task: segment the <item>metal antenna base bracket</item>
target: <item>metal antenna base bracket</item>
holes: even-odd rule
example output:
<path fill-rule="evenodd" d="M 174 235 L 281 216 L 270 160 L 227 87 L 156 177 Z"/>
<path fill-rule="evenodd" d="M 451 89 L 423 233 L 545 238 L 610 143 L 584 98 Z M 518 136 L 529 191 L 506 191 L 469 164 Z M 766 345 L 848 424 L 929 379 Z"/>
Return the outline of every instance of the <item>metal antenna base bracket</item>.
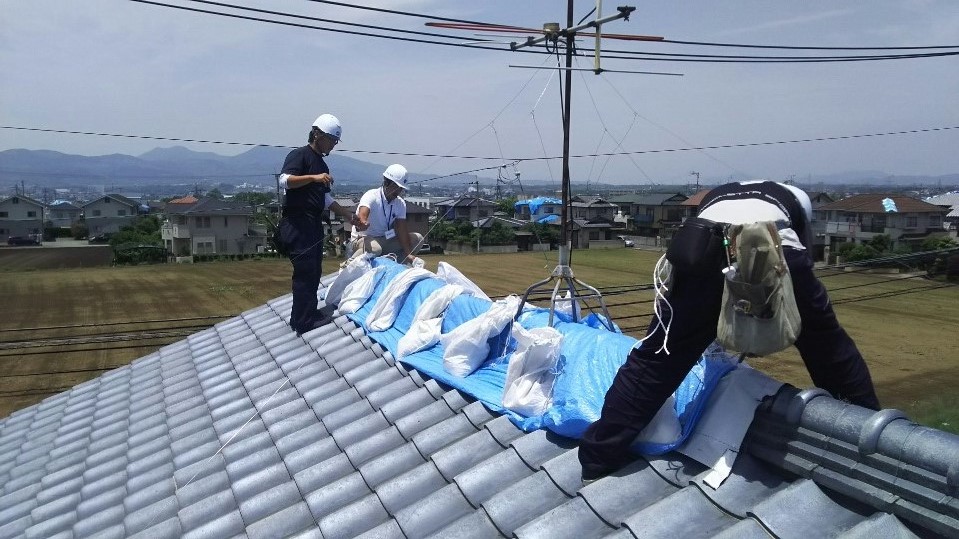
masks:
<path fill-rule="evenodd" d="M 612 321 L 602 295 L 596 288 L 575 278 L 571 266 L 564 264 L 568 259 L 561 248 L 560 264 L 555 267 L 550 277 L 544 279 L 529 286 L 524 294 L 514 320 L 518 318 L 531 295 L 548 288 L 551 283 L 553 284 L 551 292 L 548 325 L 552 327 L 557 305 L 568 306 L 574 322 L 580 322 L 579 306 L 585 301 L 592 300 L 597 300 L 604 318 L 603 323 L 608 330 L 614 331 Z"/>

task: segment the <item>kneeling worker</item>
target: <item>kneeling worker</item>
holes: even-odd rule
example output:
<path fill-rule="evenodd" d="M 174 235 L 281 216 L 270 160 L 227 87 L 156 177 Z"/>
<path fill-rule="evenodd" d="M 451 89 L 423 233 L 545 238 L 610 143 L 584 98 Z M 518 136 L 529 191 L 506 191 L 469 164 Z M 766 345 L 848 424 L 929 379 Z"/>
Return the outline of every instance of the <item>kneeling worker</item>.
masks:
<path fill-rule="evenodd" d="M 379 256 L 393 253 L 399 263 L 411 262 L 415 254 L 413 250 L 423 241 L 422 234 L 407 231 L 406 202 L 400 195 L 408 188 L 406 168 L 398 164 L 392 164 L 384 171 L 382 186 L 368 191 L 362 196 L 357 206 L 355 223 L 351 237 L 351 249 L 354 255 L 358 253 L 372 253 Z"/>
<path fill-rule="evenodd" d="M 666 302 L 661 305 L 661 321 L 653 320 L 641 346 L 632 349 L 606 395 L 600 418 L 587 429 L 578 450 L 585 481 L 594 480 L 616 470 L 632 460 L 630 445 L 671 394 L 676 390 L 703 352 L 716 337 L 724 287 L 721 269 L 727 262 L 718 256 L 710 263 L 715 269 L 706 275 L 691 275 L 673 268 Z M 853 341 L 838 322 L 825 288 L 813 273 L 813 258 L 808 251 L 811 245 L 811 204 L 808 195 L 796 187 L 767 181 L 726 184 L 716 187 L 703 200 L 699 216 L 720 223 L 738 224 L 776 220 L 792 282 L 795 298 L 802 323 L 796 346 L 814 383 L 836 397 L 866 408 L 879 409 L 879 404 L 867 365 Z M 668 337 L 671 353 L 663 345 L 671 321 Z"/>

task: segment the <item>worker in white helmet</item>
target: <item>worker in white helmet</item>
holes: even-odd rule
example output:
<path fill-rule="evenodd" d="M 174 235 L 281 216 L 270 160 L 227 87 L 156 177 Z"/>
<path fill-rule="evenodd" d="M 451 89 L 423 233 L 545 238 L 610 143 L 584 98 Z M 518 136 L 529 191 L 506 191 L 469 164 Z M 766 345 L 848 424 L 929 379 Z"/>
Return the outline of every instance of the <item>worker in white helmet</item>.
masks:
<path fill-rule="evenodd" d="M 367 191 L 361 198 L 356 208 L 356 220 L 351 237 L 351 249 L 354 255 L 361 253 L 372 253 L 378 256 L 392 253 L 400 263 L 412 262 L 415 257 L 414 249 L 424 240 L 422 235 L 408 230 L 407 223 L 406 202 L 401 196 L 408 188 L 407 168 L 399 164 L 392 164 L 384 170 L 382 186 Z"/>
<path fill-rule="evenodd" d="M 333 178 L 323 158 L 329 155 L 340 140 L 342 132 L 339 120 L 331 114 L 322 114 L 314 121 L 308 136 L 308 144 L 291 151 L 286 158 L 279 178 L 280 186 L 285 189 L 285 200 L 283 204 L 283 218 L 279 225 L 280 239 L 285 246 L 293 266 L 292 285 L 293 300 L 290 325 L 299 335 L 327 323 L 330 319 L 322 315 L 317 309 L 318 303 L 317 294 L 321 276 L 324 240 L 323 221 L 327 210 L 334 212 L 346 222 L 355 223 L 355 216 L 347 209 L 336 203 L 331 194 Z"/>

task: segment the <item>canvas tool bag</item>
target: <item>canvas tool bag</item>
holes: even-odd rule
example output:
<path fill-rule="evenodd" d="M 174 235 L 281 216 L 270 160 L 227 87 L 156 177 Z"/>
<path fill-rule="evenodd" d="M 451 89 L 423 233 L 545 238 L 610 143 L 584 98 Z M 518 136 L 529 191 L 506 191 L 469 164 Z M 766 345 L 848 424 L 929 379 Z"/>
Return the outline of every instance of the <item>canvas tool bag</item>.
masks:
<path fill-rule="evenodd" d="M 771 222 L 760 222 L 730 227 L 730 239 L 737 262 L 725 272 L 723 299 L 717 331 L 717 339 L 725 348 L 749 354 L 761 356 L 781 351 L 794 343 L 801 331 L 801 318 L 796 303 L 791 279 L 775 223 Z"/>

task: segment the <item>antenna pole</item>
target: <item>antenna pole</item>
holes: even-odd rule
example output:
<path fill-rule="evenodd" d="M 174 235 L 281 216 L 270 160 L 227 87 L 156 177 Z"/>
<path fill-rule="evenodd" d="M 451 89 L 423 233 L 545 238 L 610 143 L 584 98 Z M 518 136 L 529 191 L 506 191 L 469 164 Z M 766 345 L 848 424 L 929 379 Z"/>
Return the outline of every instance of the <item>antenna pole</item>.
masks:
<path fill-rule="evenodd" d="M 571 116 L 572 60 L 576 32 L 587 27 L 596 27 L 598 36 L 602 24 L 620 18 L 627 19 L 634 7 L 619 7 L 617 15 L 601 19 L 597 14 L 597 20 L 578 27 L 573 27 L 574 0 L 567 0 L 567 26 L 565 30 L 559 30 L 554 22 L 544 25 L 545 36 L 537 39 L 530 38 L 526 43 L 520 45 L 512 44 L 513 50 L 550 39 L 556 44 L 560 35 L 566 39 L 563 115 L 563 155 L 561 229 L 561 244 L 559 248 L 558 263 L 550 277 L 533 284 L 526 291 L 515 317 L 520 315 L 530 295 L 538 289 L 543 288 L 555 281 L 551 295 L 549 325 L 553 325 L 553 318 L 558 304 L 569 304 L 573 322 L 579 322 L 580 314 L 579 309 L 580 301 L 593 299 L 598 301 L 603 316 L 605 316 L 604 324 L 611 332 L 614 327 L 602 294 L 595 288 L 575 278 L 570 263 L 570 255 L 572 247 L 572 237 L 570 157 Z M 566 292 L 564 296 L 560 296 L 560 287 L 565 287 Z M 597 38 L 597 55 L 599 50 L 599 43 Z"/>

